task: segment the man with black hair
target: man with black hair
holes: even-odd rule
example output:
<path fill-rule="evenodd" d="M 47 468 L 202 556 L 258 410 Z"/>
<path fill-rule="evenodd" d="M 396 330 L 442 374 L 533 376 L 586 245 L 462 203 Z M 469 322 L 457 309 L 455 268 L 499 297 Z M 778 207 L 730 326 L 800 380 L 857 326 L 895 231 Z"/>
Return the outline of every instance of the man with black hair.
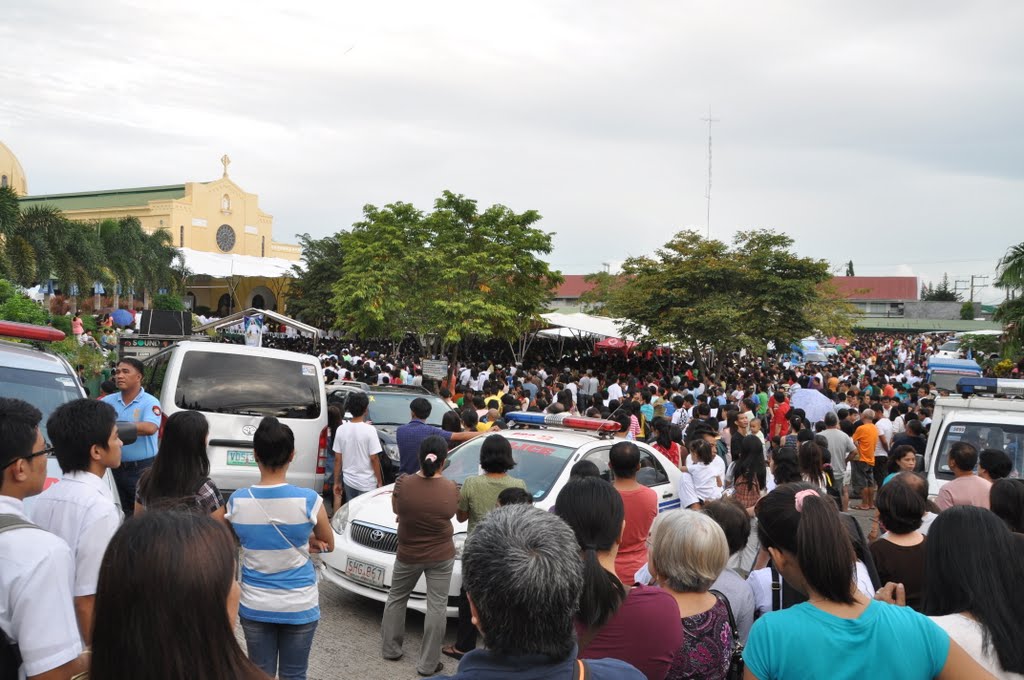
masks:
<path fill-rule="evenodd" d="M 48 418 L 47 429 L 56 457 L 64 474 L 60 482 L 51 486 L 37 498 L 31 509 L 31 519 L 40 527 L 62 538 L 71 549 L 75 559 L 74 604 L 83 640 L 87 646 L 91 643 L 92 616 L 101 562 L 109 542 L 121 524 L 122 515 L 104 479 L 107 469 L 115 469 L 121 464 L 122 444 L 118 434 L 114 409 L 104 402 L 80 399 L 60 405 Z"/>
<path fill-rule="evenodd" d="M 1009 456 L 1001 449 L 988 448 L 981 451 L 979 455 L 979 477 L 987 480 L 991 482 L 1008 477 L 1012 471 L 1013 467 L 1013 463 Z"/>
<path fill-rule="evenodd" d="M 147 393 L 142 386 L 144 366 L 138 359 L 125 357 L 118 361 L 115 372 L 115 382 L 119 392 L 105 397 L 101 401 L 112 406 L 116 413 L 116 420 L 120 422 L 132 422 L 136 424 L 138 436 L 135 442 L 122 448 L 122 464 L 113 472 L 125 517 L 130 517 L 133 513 L 136 487 L 143 472 L 152 466 L 158 447 L 157 435 L 161 421 L 162 414 L 158 398 Z"/>
<path fill-rule="evenodd" d="M 990 482 L 974 474 L 974 469 L 978 463 L 978 451 L 972 444 L 960 441 L 953 444 L 948 453 L 948 466 L 955 478 L 943 485 L 935 501 L 940 510 L 945 510 L 955 505 L 969 505 L 989 509 Z"/>
<path fill-rule="evenodd" d="M 346 408 L 352 416 L 351 421 L 338 427 L 333 446 L 335 457 L 333 488 L 335 500 L 335 507 L 340 507 L 343 490 L 345 503 L 360 495 L 383 486 L 383 473 L 378 455 L 382 452 L 379 436 L 376 429 L 365 420 L 369 404 L 369 396 L 363 392 L 355 392 L 348 399 Z"/>
<path fill-rule="evenodd" d="M 419 462 L 418 455 L 420 443 L 429 436 L 436 435 L 441 436 L 449 443 L 466 441 L 482 434 L 474 431 L 459 432 L 455 433 L 427 424 L 426 419 L 430 416 L 432 409 L 431 403 L 426 398 L 418 397 L 410 402 L 411 418 L 410 422 L 397 428 L 395 436 L 399 450 L 400 464 L 400 473 L 407 474 L 415 474 L 419 469 Z"/>
<path fill-rule="evenodd" d="M 625 511 L 624 525 L 615 562 L 615 571 L 624 584 L 632 585 L 634 576 L 639 568 L 647 561 L 647 541 L 651 526 L 658 513 L 658 495 L 654 490 L 637 482 L 637 476 L 641 463 L 641 453 L 636 444 L 630 441 L 619 441 L 610 449 L 608 466 L 613 476 L 613 485 L 622 498 Z"/>
<path fill-rule="evenodd" d="M 0 633 L 0 674 L 14 677 L 67 679 L 85 670 L 87 665 L 81 656 L 83 648 L 73 606 L 74 562 L 70 549 L 64 541 L 32 524 L 25 511 L 24 500 L 41 492 L 46 479 L 47 455 L 49 451 L 38 426 L 42 416 L 38 409 L 20 399 L 0 398 Z"/>

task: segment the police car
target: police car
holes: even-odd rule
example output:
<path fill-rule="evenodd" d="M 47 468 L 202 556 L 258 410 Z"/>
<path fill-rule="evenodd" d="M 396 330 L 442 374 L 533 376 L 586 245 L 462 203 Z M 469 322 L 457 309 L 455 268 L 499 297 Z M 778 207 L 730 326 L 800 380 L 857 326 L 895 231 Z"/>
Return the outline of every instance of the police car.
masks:
<path fill-rule="evenodd" d="M 36 344 L 0 340 L 0 397 L 17 398 L 32 404 L 42 412 L 41 427 L 45 441 L 49 441 L 46 431 L 46 421 L 54 410 L 62 404 L 88 396 L 71 365 L 62 357 L 45 349 L 44 342 L 60 341 L 66 337 L 64 333 L 54 328 L 16 322 L 0 321 L 0 338 L 4 337 L 30 341 Z M 55 457 L 51 455 L 47 460 L 47 477 L 44 488 L 58 482 L 63 474 Z M 116 504 L 120 503 L 112 475 L 109 471 L 104 476 Z M 26 502 L 26 507 L 30 507 L 32 502 L 30 497 Z"/>
<path fill-rule="evenodd" d="M 618 423 L 599 419 L 535 413 L 511 413 L 505 417 L 514 427 L 489 436 L 503 436 L 510 442 L 516 466 L 509 474 L 524 481 L 536 507 L 549 511 L 568 479 L 572 466 L 582 460 L 594 461 L 604 478 L 609 478 L 608 463 L 610 449 L 618 440 L 610 436 L 619 429 Z M 346 590 L 382 602 L 387 601 L 397 549 L 397 525 L 391 502 L 392 484 L 357 497 L 334 513 L 331 523 L 335 534 L 335 551 L 323 554 L 323 573 L 326 579 Z M 636 479 L 658 492 L 659 512 L 679 508 L 678 486 L 682 473 L 664 456 L 644 443 L 636 442 L 641 452 L 641 470 Z M 485 437 L 476 437 L 450 452 L 443 475 L 457 484 L 474 475 L 480 474 L 479 453 Z M 457 601 L 461 584 L 461 553 L 467 534 L 467 524 L 453 519 L 456 559 L 450 586 L 447 613 L 449 617 L 457 616 Z M 426 583 L 421 576 L 410 598 L 408 607 L 426 612 Z"/>

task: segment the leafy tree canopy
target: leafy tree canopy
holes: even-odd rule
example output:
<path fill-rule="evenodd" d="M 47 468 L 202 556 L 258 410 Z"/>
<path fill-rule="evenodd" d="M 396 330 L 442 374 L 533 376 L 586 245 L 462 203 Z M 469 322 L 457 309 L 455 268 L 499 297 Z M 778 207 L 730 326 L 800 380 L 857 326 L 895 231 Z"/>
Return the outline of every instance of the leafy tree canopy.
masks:
<path fill-rule="evenodd" d="M 437 352 L 468 338 L 497 338 L 511 340 L 527 331 L 563 279 L 537 256 L 551 252 L 551 235 L 533 226 L 542 218 L 535 210 L 517 213 L 502 205 L 493 205 L 480 212 L 475 201 L 446 190 L 435 202 L 433 211 L 427 214 L 404 202 L 379 207 L 366 205 L 363 220 L 353 225 L 352 231 L 338 235 L 344 255 L 340 276 L 333 285 L 332 303 L 338 327 L 358 337 L 400 338 L 410 331 Z"/>

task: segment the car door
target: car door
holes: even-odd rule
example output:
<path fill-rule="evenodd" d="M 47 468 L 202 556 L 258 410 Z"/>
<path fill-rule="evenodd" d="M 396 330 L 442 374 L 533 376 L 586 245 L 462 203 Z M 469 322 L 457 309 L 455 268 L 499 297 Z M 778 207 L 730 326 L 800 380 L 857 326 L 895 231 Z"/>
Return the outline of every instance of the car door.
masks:
<path fill-rule="evenodd" d="M 670 474 L 661 460 L 646 446 L 638 445 L 641 455 L 641 468 L 637 476 L 638 482 L 653 489 L 658 495 L 658 502 L 659 512 L 680 508 L 677 487 L 677 482 Z M 610 445 L 595 448 L 586 453 L 582 459 L 593 462 L 601 472 L 601 478 L 610 481 L 612 477 L 608 465 Z"/>

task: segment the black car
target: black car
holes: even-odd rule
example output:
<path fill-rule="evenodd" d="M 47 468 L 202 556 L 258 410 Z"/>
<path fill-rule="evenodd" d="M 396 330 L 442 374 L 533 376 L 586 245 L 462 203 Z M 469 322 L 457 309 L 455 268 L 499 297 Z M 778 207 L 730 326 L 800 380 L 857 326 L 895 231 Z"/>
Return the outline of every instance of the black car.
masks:
<path fill-rule="evenodd" d="M 410 402 L 417 398 L 423 398 L 430 402 L 432 407 L 431 413 L 425 422 L 440 428 L 444 413 L 453 409 L 440 397 L 419 386 L 399 385 L 384 385 L 370 386 L 352 381 L 327 385 L 327 405 L 336 405 L 341 409 L 346 419 L 351 417 L 346 407 L 349 396 L 356 392 L 366 393 L 370 399 L 367 420 L 376 428 L 384 454 L 381 459 L 384 484 L 392 483 L 397 475 L 400 459 L 395 434 L 398 427 L 409 422 L 411 418 Z"/>

